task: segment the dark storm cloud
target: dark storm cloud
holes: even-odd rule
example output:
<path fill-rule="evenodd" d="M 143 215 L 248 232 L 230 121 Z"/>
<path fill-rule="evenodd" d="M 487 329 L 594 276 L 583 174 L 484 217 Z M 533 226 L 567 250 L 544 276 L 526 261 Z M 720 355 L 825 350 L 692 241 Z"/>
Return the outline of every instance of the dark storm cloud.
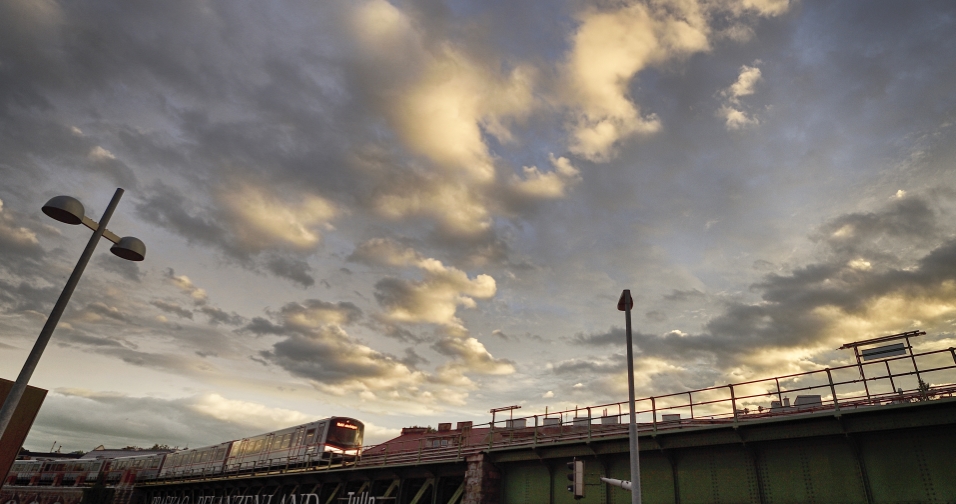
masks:
<path fill-rule="evenodd" d="M 137 205 L 137 214 L 146 221 L 169 229 L 184 237 L 190 242 L 221 246 L 227 252 L 235 255 L 242 256 L 239 252 L 225 242 L 225 231 L 219 226 L 215 224 L 216 220 L 209 209 L 202 208 L 187 201 L 182 192 L 178 191 L 167 185 L 158 184 L 149 188 L 147 193 Z"/>
<path fill-rule="evenodd" d="M 933 243 L 938 241 L 940 231 L 936 213 L 930 206 L 930 202 L 918 197 L 904 197 L 877 212 L 857 213 L 844 215 L 831 220 L 824 225 L 811 237 L 816 241 L 825 241 L 832 250 L 846 257 L 858 254 L 866 254 L 870 256 L 886 257 L 885 249 L 897 250 L 905 243 Z"/>
<path fill-rule="evenodd" d="M 260 336 L 268 334 L 281 335 L 287 334 L 288 331 L 282 326 L 274 324 L 270 321 L 261 317 L 254 317 L 242 330 L 247 331 Z"/>
<path fill-rule="evenodd" d="M 617 374 L 626 370 L 627 365 L 625 355 L 621 354 L 612 354 L 612 355 L 600 358 L 576 358 L 560 362 L 553 367 L 554 373 L 564 375 L 568 374 L 575 375 L 598 375 Z"/>
<path fill-rule="evenodd" d="M 304 287 L 309 287 L 315 284 L 315 278 L 309 274 L 313 270 L 306 261 L 299 259 L 293 259 L 281 257 L 273 257 L 267 261 L 266 266 L 269 271 L 278 276 L 286 278 Z"/>
<path fill-rule="evenodd" d="M 269 350 L 259 352 L 258 357 L 284 369 L 293 375 L 311 380 L 316 388 L 337 395 L 353 392 L 370 391 L 401 391 L 420 383 L 425 376 L 411 367 L 421 359 L 413 350 L 402 359 L 375 350 L 352 338 L 343 328 L 362 319 L 362 311 L 350 302 L 333 303 L 311 298 L 301 303 L 289 303 L 270 315 L 277 323 L 256 316 L 243 330 L 259 335 L 271 334 L 285 337 Z"/>
<path fill-rule="evenodd" d="M 210 324 L 216 325 L 221 323 L 223 324 L 237 326 L 243 324 L 245 320 L 243 317 L 234 312 L 230 313 L 226 313 L 224 310 L 206 305 L 199 307 L 199 311 L 208 317 Z"/>

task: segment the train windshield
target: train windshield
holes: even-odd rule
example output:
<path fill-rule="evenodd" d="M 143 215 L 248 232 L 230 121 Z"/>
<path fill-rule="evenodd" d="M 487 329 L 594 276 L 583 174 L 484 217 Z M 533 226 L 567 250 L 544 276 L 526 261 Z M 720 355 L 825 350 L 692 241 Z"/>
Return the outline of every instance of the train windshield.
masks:
<path fill-rule="evenodd" d="M 363 425 L 355 420 L 343 419 L 340 418 L 336 419 L 332 419 L 327 438 L 327 443 L 333 445 L 344 448 L 358 447 L 362 445 L 363 437 Z"/>

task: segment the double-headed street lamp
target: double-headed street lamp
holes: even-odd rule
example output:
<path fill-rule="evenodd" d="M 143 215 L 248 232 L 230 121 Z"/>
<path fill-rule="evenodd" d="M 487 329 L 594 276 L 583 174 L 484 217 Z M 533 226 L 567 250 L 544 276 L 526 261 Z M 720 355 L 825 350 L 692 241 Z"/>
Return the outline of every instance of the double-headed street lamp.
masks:
<path fill-rule="evenodd" d="M 15 383 L 9 393 L 0 411 L 0 438 L 2 438 L 43 352 L 48 343 L 55 328 L 100 238 L 104 237 L 115 244 L 110 248 L 112 253 L 122 258 L 133 261 L 142 261 L 145 256 L 145 245 L 141 240 L 129 236 L 120 238 L 105 228 L 125 190 L 118 188 L 99 223 L 86 216 L 83 205 L 76 199 L 68 196 L 58 196 L 51 199 L 42 207 L 42 211 L 47 215 L 61 222 L 72 225 L 82 224 L 93 230 L 93 234 L 56 303 L 43 328 Z"/>

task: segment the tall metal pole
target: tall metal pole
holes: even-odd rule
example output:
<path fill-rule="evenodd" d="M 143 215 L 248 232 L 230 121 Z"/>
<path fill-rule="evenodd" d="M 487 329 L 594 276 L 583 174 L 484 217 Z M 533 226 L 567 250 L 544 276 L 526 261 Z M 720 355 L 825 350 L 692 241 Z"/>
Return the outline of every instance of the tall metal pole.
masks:
<path fill-rule="evenodd" d="M 623 290 L 617 309 L 625 311 L 626 348 L 630 412 L 629 433 L 631 485 L 632 504 L 641 504 L 641 495 L 638 438 L 638 432 L 636 418 L 636 408 L 634 378 L 632 338 L 631 310 L 633 306 L 633 301 L 629 290 Z"/>
<path fill-rule="evenodd" d="M 110 219 L 124 191 L 122 188 L 118 188 L 73 271 L 45 324 L 17 379 L 9 393 L 0 411 L 0 438 L 2 438 L 31 377 L 74 290 L 92 255 L 95 248 L 103 234 Z"/>

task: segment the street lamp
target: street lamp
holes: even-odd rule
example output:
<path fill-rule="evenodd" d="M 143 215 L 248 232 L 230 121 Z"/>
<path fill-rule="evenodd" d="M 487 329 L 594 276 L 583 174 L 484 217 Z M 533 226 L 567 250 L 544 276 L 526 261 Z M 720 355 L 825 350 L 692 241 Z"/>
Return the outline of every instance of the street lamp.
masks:
<path fill-rule="evenodd" d="M 72 225 L 82 224 L 93 230 L 93 234 L 56 303 L 43 328 L 15 383 L 9 393 L 0 411 L 0 437 L 1 439 L 8 425 L 44 350 L 100 238 L 104 237 L 115 244 L 110 248 L 112 253 L 122 258 L 133 261 L 142 261 L 145 256 L 145 244 L 135 237 L 119 237 L 105 228 L 124 192 L 122 188 L 117 189 L 100 222 L 94 221 L 85 215 L 83 206 L 77 199 L 67 196 L 58 196 L 51 199 L 42 207 L 42 211 L 47 215 L 61 222 Z"/>
<path fill-rule="evenodd" d="M 629 394 L 629 406 L 630 412 L 629 425 L 630 465 L 631 481 L 627 488 L 622 484 L 617 486 L 630 490 L 632 494 L 631 504 L 641 504 L 641 496 L 638 439 L 638 432 L 636 418 L 636 408 L 633 363 L 631 312 L 633 301 L 629 288 L 622 291 L 617 308 L 625 313 L 626 350 Z M 602 477 L 606 482 L 613 483 Z"/>

